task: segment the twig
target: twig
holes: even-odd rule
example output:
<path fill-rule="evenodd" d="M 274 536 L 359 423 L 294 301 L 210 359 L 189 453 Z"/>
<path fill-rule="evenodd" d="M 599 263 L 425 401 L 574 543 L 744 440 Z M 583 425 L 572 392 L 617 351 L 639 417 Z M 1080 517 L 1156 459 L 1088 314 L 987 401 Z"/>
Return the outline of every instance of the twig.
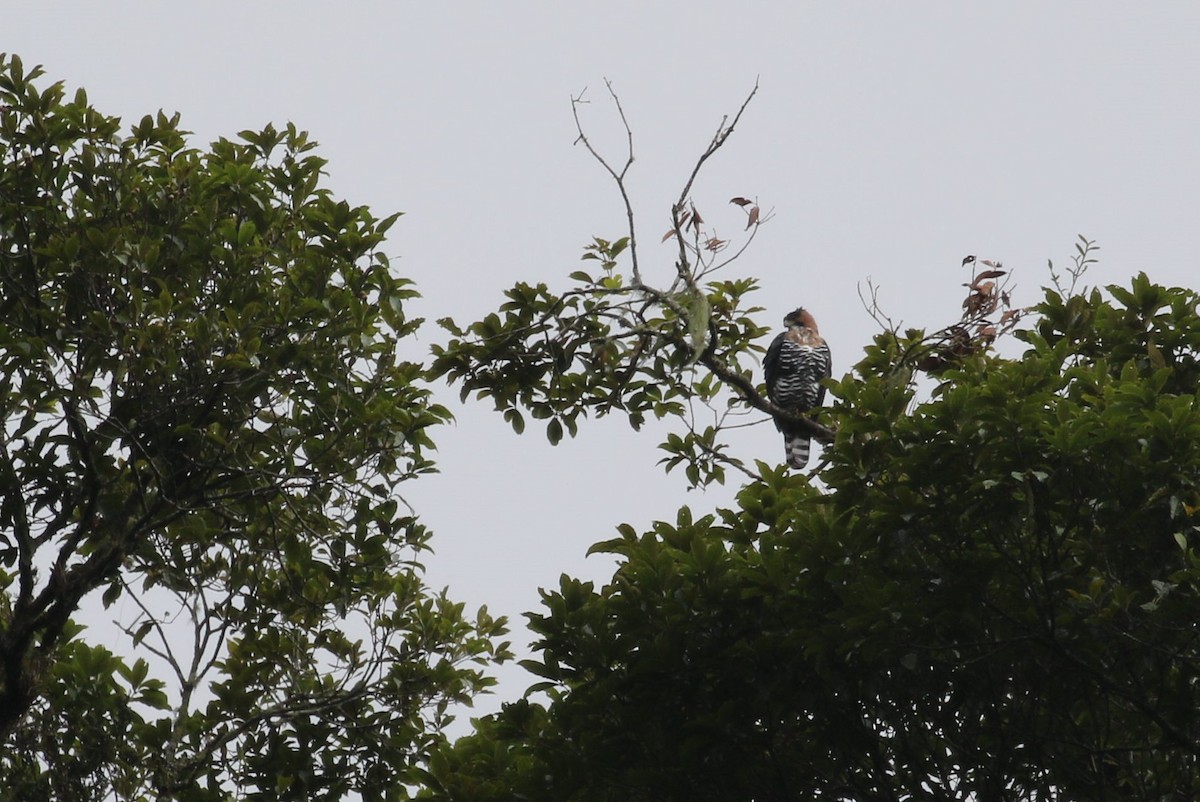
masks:
<path fill-rule="evenodd" d="M 861 282 L 856 285 L 858 295 L 864 308 L 874 321 L 885 330 L 895 335 L 899 330 L 899 325 L 894 323 L 891 318 L 883 313 L 878 300 L 879 288 L 869 276 L 866 283 L 870 296 L 870 302 L 864 296 Z"/>
<path fill-rule="evenodd" d="M 578 97 L 572 97 L 572 111 L 578 135 L 576 142 L 581 142 L 593 157 L 609 174 L 617 184 L 625 208 L 629 237 L 629 248 L 633 284 L 636 289 L 642 287 L 642 281 L 638 258 L 634 213 L 624 182 L 627 172 L 634 162 L 633 136 L 622 106 L 609 80 L 605 78 L 605 84 L 616 107 L 626 133 L 627 143 L 627 156 L 624 164 L 619 172 L 614 169 L 602 155 L 597 152 L 584 132 L 579 116 L 578 108 L 580 104 L 584 103 L 583 96 L 586 92 L 586 87 Z"/>
<path fill-rule="evenodd" d="M 677 278 L 682 280 L 688 289 L 695 290 L 697 278 L 691 271 L 687 253 L 686 239 L 683 234 L 683 212 L 698 174 L 705 162 L 721 148 L 735 129 L 744 112 L 758 91 L 759 82 L 757 78 L 754 86 L 735 115 L 733 121 L 727 125 L 728 116 L 723 117 L 708 146 L 698 159 L 683 187 L 678 199 L 671 209 L 672 224 L 679 250 L 679 257 L 676 266 Z"/>

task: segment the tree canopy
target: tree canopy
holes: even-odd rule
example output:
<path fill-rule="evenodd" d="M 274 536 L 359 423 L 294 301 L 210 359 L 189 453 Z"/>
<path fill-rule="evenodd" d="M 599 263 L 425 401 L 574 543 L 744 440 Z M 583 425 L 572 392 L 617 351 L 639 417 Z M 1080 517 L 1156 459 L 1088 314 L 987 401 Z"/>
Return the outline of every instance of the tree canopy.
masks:
<path fill-rule="evenodd" d="M 751 362 L 764 328 L 751 304 L 758 281 L 725 275 L 745 247 L 713 240 L 689 194 L 700 168 L 730 136 L 741 114 L 719 127 L 672 209 L 671 238 L 679 247 L 669 287 L 649 286 L 640 260 L 625 179 L 633 151 L 619 170 L 580 139 L 615 180 L 629 216 L 627 237 L 595 240 L 584 255 L 599 260 L 603 276 L 575 273 L 571 290 L 515 286 L 498 312 L 469 327 L 443 322 L 456 338 L 437 354 L 433 369 L 494 403 L 519 430 L 522 410 L 547 419 L 552 442 L 587 416 L 623 411 L 636 428 L 650 412 L 684 429 L 661 444 L 668 469 L 682 463 L 692 485 L 725 481 L 729 465 L 750 475 L 734 506 L 703 514 L 686 507 L 644 533 L 622 524 L 618 537 L 592 547 L 620 559 L 612 581 L 602 587 L 565 577 L 528 621 L 539 638 L 527 667 L 539 678 L 525 698 L 476 723 L 476 732 L 433 759 L 424 776 L 426 798 L 450 800 L 943 799 L 1185 799 L 1197 796 L 1200 771 L 1200 644 L 1194 620 L 1200 581 L 1196 517 L 1200 504 L 1199 318 L 1195 291 L 1157 286 L 1145 275 L 1103 291 L 1078 287 L 1095 256 L 1095 243 L 1080 237 L 1068 287 L 1050 264 L 1051 287 L 1033 308 L 1014 307 L 1003 265 L 968 255 L 961 264 L 970 278 L 959 319 L 939 329 L 898 331 L 871 297 L 864 305 L 884 327 L 849 374 L 827 385 L 836 402 L 809 431 L 827 443 L 820 482 L 732 455 L 726 420 L 747 410 L 786 415 L 764 399 Z M 751 237 L 765 221 L 757 204 L 737 195 Z M 993 346 L 1011 334 L 1025 352 L 1005 357 Z M 702 429 L 693 423 L 706 408 L 717 423 Z"/>
<path fill-rule="evenodd" d="M 0 785 L 20 799 L 225 799 L 234 790 L 243 798 L 341 799 L 352 790 L 368 798 L 398 795 L 398 772 L 429 749 L 447 708 L 486 685 L 476 661 L 505 654 L 497 620 L 464 617 L 461 606 L 423 587 L 418 559 L 429 535 L 398 496 L 397 485 L 432 469 L 428 430 L 448 417 L 420 380 L 421 366 L 397 358 L 396 344 L 419 324 L 404 313 L 414 289 L 394 274 L 379 247 L 396 216 L 380 219 L 321 188 L 323 163 L 304 131 L 270 126 L 200 149 L 190 146 L 176 116 L 147 116 L 128 130 L 91 107 L 82 89 L 68 100 L 61 83 L 39 88 L 40 73 L 13 56 L 0 60 L 0 410 L 4 423 L 0 465 L 0 754 Z M 90 640 L 74 619 L 84 602 L 120 606 L 128 651 L 119 655 Z"/>
<path fill-rule="evenodd" d="M 761 479 L 744 485 L 735 506 L 700 515 L 687 508 L 643 533 L 622 525 L 618 537 L 593 547 L 621 560 L 611 582 L 601 587 L 564 577 L 529 623 L 538 636 L 532 695 L 477 723 L 477 731 L 431 765 L 427 797 L 448 800 L 811 799 L 1188 799 L 1200 793 L 1200 637 L 1194 624 L 1200 586 L 1200 495 L 1200 322 L 1195 291 L 1156 286 L 1141 274 L 1131 284 L 1065 296 L 1051 289 L 1017 334 L 1027 350 L 1014 359 L 978 352 L 942 369 L 931 398 L 916 404 L 910 376 L 930 347 L 922 332 L 879 335 L 851 374 L 830 384 L 836 438 L 827 451 L 823 493 L 799 476 L 760 464 Z"/>

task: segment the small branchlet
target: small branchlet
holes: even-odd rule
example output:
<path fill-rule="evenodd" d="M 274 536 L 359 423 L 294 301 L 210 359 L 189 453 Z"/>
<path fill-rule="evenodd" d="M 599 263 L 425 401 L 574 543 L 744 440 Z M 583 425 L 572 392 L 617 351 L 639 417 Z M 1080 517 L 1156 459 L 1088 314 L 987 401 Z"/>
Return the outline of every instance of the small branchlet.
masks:
<path fill-rule="evenodd" d="M 1094 254 L 1101 248 L 1095 241 L 1091 240 L 1080 234 L 1075 245 L 1076 253 L 1072 256 L 1073 265 L 1066 270 L 1070 280 L 1069 286 L 1063 287 L 1063 280 L 1056 271 L 1052 260 L 1047 261 L 1048 268 L 1052 282 L 1060 295 L 1066 299 L 1077 294 L 1076 289 L 1079 281 L 1090 266 L 1098 261 Z M 1086 294 L 1086 287 L 1081 289 L 1079 294 Z"/>

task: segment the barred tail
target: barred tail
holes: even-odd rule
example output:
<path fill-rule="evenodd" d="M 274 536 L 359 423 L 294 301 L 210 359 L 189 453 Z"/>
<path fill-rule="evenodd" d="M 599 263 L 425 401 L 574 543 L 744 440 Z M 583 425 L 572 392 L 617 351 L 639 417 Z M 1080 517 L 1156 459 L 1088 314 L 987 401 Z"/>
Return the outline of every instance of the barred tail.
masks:
<path fill-rule="evenodd" d="M 811 440 L 807 435 L 784 434 L 786 460 L 792 468 L 801 469 L 807 465 L 810 456 Z"/>

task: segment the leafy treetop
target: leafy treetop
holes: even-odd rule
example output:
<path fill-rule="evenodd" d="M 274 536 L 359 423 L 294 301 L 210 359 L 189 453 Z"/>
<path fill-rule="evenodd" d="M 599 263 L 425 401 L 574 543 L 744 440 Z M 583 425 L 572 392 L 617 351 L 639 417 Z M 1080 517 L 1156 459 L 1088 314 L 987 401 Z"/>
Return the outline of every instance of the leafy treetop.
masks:
<path fill-rule="evenodd" d="M 503 628 L 483 612 L 471 622 L 457 605 L 423 587 L 417 558 L 429 535 L 397 496 L 397 484 L 431 470 L 429 429 L 449 417 L 420 382 L 420 366 L 396 358 L 396 343 L 420 325 L 404 311 L 414 292 L 378 249 L 397 216 L 380 219 L 321 188 L 323 161 L 304 131 L 270 126 L 196 150 L 174 116 L 147 116 L 122 134 L 120 121 L 92 109 L 82 89 L 68 100 L 61 83 L 39 88 L 40 73 L 15 57 L 0 57 L 0 584 L 0 784 L 22 799 L 271 798 L 337 799 L 354 790 L 367 799 L 397 793 L 390 779 L 429 748 L 451 702 L 464 700 L 487 682 L 471 663 L 505 651 L 492 640 Z M 88 642 L 72 618 L 97 589 L 106 607 L 122 601 L 131 660 Z"/>
<path fill-rule="evenodd" d="M 732 507 L 701 516 L 688 509 L 642 533 L 628 526 L 594 549 L 617 555 L 621 565 L 603 588 L 565 577 L 529 621 L 538 636 L 533 695 L 477 722 L 475 733 L 435 757 L 423 775 L 426 798 L 450 800 L 1003 799 L 1191 799 L 1200 794 L 1200 643 L 1193 620 L 1200 597 L 1200 318 L 1196 291 L 1158 286 L 1141 274 L 1130 285 L 1070 294 L 1049 289 L 1016 334 L 1027 347 L 1018 359 L 975 352 L 942 369 L 932 399 L 916 404 L 907 377 L 927 354 L 922 333 L 879 335 L 851 376 L 831 384 L 837 437 L 828 450 L 823 494 L 798 477 L 763 464 Z"/>

